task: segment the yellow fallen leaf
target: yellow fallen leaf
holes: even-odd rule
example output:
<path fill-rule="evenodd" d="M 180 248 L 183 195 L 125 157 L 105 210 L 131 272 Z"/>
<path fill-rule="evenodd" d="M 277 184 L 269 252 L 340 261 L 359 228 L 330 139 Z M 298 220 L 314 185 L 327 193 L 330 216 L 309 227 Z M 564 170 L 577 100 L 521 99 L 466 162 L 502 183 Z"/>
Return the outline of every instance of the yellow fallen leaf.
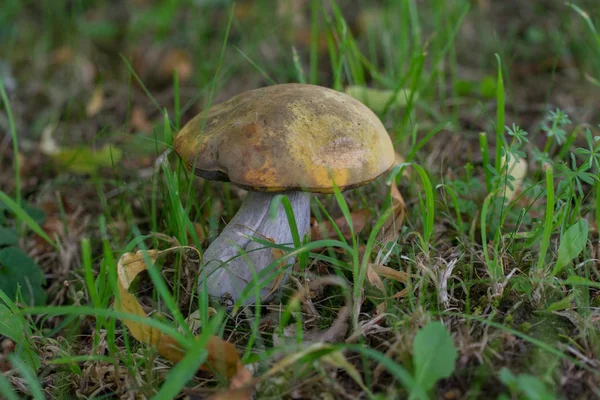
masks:
<path fill-rule="evenodd" d="M 128 290 L 132 282 L 139 273 L 147 269 L 142 250 L 135 253 L 126 253 L 121 256 L 117 265 L 117 272 L 118 280 L 117 285 L 119 297 L 114 306 L 117 311 L 130 313 L 144 317 L 148 317 L 138 300 Z M 229 378 L 236 376 L 244 367 L 241 363 L 238 353 L 234 345 L 216 336 L 211 336 L 205 349 L 208 353 L 206 362 L 200 366 L 200 370 L 211 371 L 217 370 Z M 158 352 L 173 363 L 177 363 L 185 357 L 185 351 L 175 339 L 155 328 L 126 319 L 121 321 L 126 325 L 133 337 L 139 341 L 157 348 Z M 147 255 L 151 261 L 155 262 L 160 255 L 165 254 L 168 250 L 161 252 L 154 250 L 148 250 Z"/>
<path fill-rule="evenodd" d="M 202 326 L 202 322 L 200 312 L 200 310 L 195 310 L 190 314 L 186 317 L 185 321 L 190 331 L 195 334 L 199 332 Z M 209 317 L 216 315 L 217 311 L 212 307 L 208 307 L 207 311 Z M 185 331 L 182 326 L 178 328 L 179 332 L 183 334 Z"/>
<path fill-rule="evenodd" d="M 57 143 L 53 136 L 54 126 L 48 125 L 42 132 L 39 148 L 42 153 L 48 155 L 59 168 L 75 173 L 86 174 L 93 174 L 100 168 L 105 167 L 109 167 L 120 162 L 122 158 L 122 153 L 121 149 L 109 145 L 105 145 L 97 150 L 86 146 L 76 147 L 60 147 Z"/>
<path fill-rule="evenodd" d="M 512 189 L 506 184 L 504 196 L 509 203 L 512 201 L 516 194 L 516 193 L 520 191 L 520 188 L 527 174 L 528 165 L 526 160 L 515 156 L 516 155 L 511 155 L 510 160 L 507 168 L 508 174 L 515 179 L 511 181 Z M 502 165 L 506 165 L 506 155 L 502 155 Z"/>
<path fill-rule="evenodd" d="M 104 100 L 104 91 L 102 87 L 98 85 L 94 90 L 90 99 L 87 104 L 86 109 L 86 114 L 88 117 L 92 117 L 98 114 L 101 109 L 102 109 Z"/>

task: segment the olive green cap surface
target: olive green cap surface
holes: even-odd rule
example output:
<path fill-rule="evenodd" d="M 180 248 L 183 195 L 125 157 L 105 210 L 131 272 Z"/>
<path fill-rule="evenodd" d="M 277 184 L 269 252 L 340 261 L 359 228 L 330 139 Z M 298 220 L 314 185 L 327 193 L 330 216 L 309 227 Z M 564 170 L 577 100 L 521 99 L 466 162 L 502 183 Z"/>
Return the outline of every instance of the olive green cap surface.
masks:
<path fill-rule="evenodd" d="M 222 103 L 214 105 L 188 122 L 177 135 L 174 142 L 175 150 L 183 160 L 197 175 L 210 179 L 228 181 L 251 190 L 271 192 L 294 190 L 328 193 L 334 192 L 332 178 L 341 190 L 368 183 L 389 169 L 394 162 L 395 154 L 391 140 L 381 121 L 368 107 L 346 94 L 319 86 L 303 84 L 279 84 L 242 93 Z"/>

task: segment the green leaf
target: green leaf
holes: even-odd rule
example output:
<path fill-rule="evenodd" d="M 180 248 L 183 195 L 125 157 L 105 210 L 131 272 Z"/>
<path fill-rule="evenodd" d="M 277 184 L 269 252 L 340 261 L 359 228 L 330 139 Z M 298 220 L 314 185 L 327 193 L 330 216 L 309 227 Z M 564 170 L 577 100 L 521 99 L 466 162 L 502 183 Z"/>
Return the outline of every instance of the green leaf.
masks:
<path fill-rule="evenodd" d="M 512 390 L 516 389 L 517 381 L 516 377 L 515 376 L 508 368 L 504 367 L 500 370 L 499 377 L 500 381 L 505 385 L 509 387 Z"/>
<path fill-rule="evenodd" d="M 14 229 L 2 227 L 0 225 L 0 245 L 16 245 L 18 242 L 18 237 L 17 233 Z"/>
<path fill-rule="evenodd" d="M 588 224 L 585 219 L 581 219 L 566 230 L 562 236 L 561 239 L 558 252 L 558 257 L 552 274 L 555 275 L 559 272 L 584 250 L 588 237 Z"/>
<path fill-rule="evenodd" d="M 27 304 L 35 304 L 37 305 L 45 303 L 45 293 L 42 288 L 44 281 L 43 273 L 39 267 L 30 257 L 17 247 L 10 247 L 0 250 L 0 288 L 13 300 L 16 296 L 19 290 L 24 300 Z"/>
<path fill-rule="evenodd" d="M 415 377 L 418 385 L 425 391 L 430 390 L 436 383 L 440 379 L 449 377 L 454 371 L 457 352 L 452 339 L 445 327 L 441 322 L 432 322 L 420 330 L 415 337 L 413 345 Z"/>

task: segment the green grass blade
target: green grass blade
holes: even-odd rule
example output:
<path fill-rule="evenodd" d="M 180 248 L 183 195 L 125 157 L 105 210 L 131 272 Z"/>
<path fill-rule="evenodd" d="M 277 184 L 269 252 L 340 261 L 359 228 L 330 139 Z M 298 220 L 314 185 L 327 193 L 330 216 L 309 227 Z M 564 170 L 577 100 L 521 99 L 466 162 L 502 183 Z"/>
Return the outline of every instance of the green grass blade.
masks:
<path fill-rule="evenodd" d="M 544 226 L 542 240 L 536 268 L 540 270 L 544 268 L 547 251 L 549 248 L 553 225 L 554 211 L 554 178 L 552 168 L 548 167 L 546 170 L 546 191 L 547 197 L 546 206 L 546 211 L 544 221 Z"/>
<path fill-rule="evenodd" d="M 19 220 L 23 222 L 34 232 L 55 248 L 57 248 L 56 244 L 46 233 L 33 218 L 30 217 L 27 213 L 19 204 L 14 201 L 7 195 L 4 192 L 0 191 L 0 201 L 4 203 L 9 209 Z"/>
<path fill-rule="evenodd" d="M 21 187 L 20 166 L 20 162 L 18 144 L 17 134 L 11 107 L 5 88 L 3 80 L 0 75 L 0 92 L 6 111 L 9 123 L 9 127 L 13 148 L 13 162 L 14 168 L 15 190 L 15 203 L 20 206 L 21 202 Z"/>
<path fill-rule="evenodd" d="M 497 108 L 496 117 L 496 142 L 495 169 L 500 174 L 501 166 L 502 147 L 504 138 L 505 116 L 505 99 L 504 84 L 502 70 L 502 65 L 500 56 L 496 54 L 498 66 L 497 86 L 496 93 Z"/>
<path fill-rule="evenodd" d="M 0 374 L 0 394 L 4 399 L 9 400 L 19 400 L 19 398 L 16 393 L 15 393 L 9 380 L 4 374 Z"/>

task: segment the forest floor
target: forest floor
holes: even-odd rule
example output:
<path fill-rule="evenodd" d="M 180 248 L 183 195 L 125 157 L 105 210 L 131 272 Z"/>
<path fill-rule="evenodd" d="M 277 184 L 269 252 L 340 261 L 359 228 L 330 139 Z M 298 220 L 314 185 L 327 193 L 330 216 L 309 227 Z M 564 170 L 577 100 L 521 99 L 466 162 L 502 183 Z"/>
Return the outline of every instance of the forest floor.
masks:
<path fill-rule="evenodd" d="M 291 398 L 590 399 L 600 397 L 600 181 L 600 8 L 595 0 L 568 3 L 563 1 L 419 0 L 386 1 L 250 0 L 229 1 L 143 0 L 82 2 L 61 0 L 34 5 L 17 0 L 4 0 L 0 13 L 0 381 L 0 398 L 67 398 Z M 189 174 L 171 147 L 177 131 L 207 106 L 247 90 L 287 82 L 313 83 L 347 92 L 367 104 L 380 118 L 390 134 L 399 160 L 395 168 L 369 185 L 337 194 L 312 196 L 312 242 L 277 244 L 271 251 L 283 261 L 292 250 L 299 258 L 284 284 L 268 282 L 280 295 L 259 305 L 222 309 L 196 290 L 202 252 L 236 213 L 246 193 L 232 184 L 205 180 Z M 129 254 L 148 249 L 161 250 L 142 259 Z M 206 369 L 205 357 L 219 361 Z M 164 348 L 174 339 L 182 348 Z"/>

